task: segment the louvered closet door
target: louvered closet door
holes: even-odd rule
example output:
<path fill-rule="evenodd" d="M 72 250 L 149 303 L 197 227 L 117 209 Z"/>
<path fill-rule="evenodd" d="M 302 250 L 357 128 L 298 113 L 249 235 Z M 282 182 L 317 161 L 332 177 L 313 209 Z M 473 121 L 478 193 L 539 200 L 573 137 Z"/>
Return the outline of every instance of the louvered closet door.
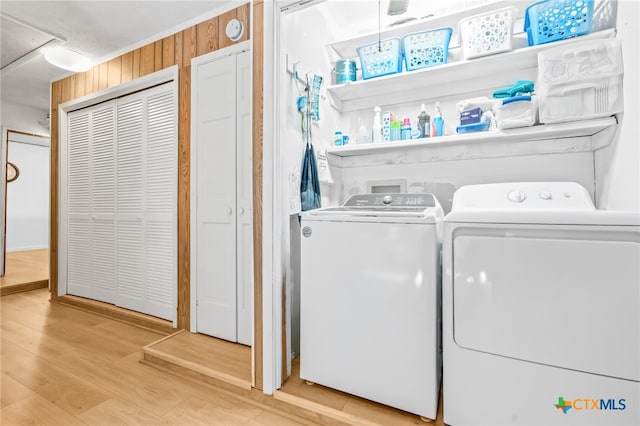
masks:
<path fill-rule="evenodd" d="M 177 283 L 177 136 L 174 105 L 175 100 L 173 90 L 162 89 L 149 94 L 147 100 L 147 126 L 146 179 L 146 255 L 147 312 L 153 315 L 168 319 L 175 315 L 174 301 Z"/>
<path fill-rule="evenodd" d="M 85 297 L 92 297 L 91 290 L 92 276 L 91 205 L 90 186 L 91 182 L 90 151 L 90 111 L 84 110 L 68 114 L 67 185 L 68 199 L 67 204 L 67 293 Z"/>
<path fill-rule="evenodd" d="M 90 122 L 91 126 L 90 135 L 91 159 L 89 163 L 91 170 L 91 238 L 92 242 L 91 251 L 92 265 L 91 298 L 105 302 L 115 303 L 117 290 L 115 265 L 116 261 L 115 194 L 115 103 L 111 102 L 90 109 Z"/>
<path fill-rule="evenodd" d="M 146 296 L 145 281 L 145 267 L 146 259 L 144 227 L 144 149 L 146 137 L 144 106 L 144 96 L 142 92 L 118 100 L 117 111 L 117 129 L 116 162 L 117 176 L 116 182 L 117 192 L 117 280 L 117 305 L 144 313 Z"/>
<path fill-rule="evenodd" d="M 175 315 L 175 297 L 177 281 L 177 138 L 175 96 L 171 86 L 164 85 L 119 99 L 117 109 L 117 259 L 118 305 L 130 309 L 166 319 L 173 319 Z"/>

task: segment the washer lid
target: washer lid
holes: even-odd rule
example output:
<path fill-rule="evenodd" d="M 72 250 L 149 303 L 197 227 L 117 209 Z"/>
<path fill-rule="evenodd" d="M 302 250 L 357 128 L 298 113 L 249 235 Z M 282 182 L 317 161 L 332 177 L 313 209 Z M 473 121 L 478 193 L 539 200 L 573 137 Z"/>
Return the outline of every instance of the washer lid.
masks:
<path fill-rule="evenodd" d="M 441 221 L 443 215 L 443 211 L 437 199 L 431 194 L 384 194 L 360 194 L 351 196 L 342 206 L 317 209 L 302 213 L 304 218 L 321 220 L 329 218 L 336 219 L 376 218 L 389 220 L 412 219 L 429 222 Z"/>
<path fill-rule="evenodd" d="M 518 182 L 462 186 L 454 194 L 451 213 L 445 218 L 448 222 L 495 223 L 605 225 L 627 225 L 636 226 L 640 224 L 640 214 L 631 212 L 597 211 L 589 194 L 583 186 L 573 182 Z"/>

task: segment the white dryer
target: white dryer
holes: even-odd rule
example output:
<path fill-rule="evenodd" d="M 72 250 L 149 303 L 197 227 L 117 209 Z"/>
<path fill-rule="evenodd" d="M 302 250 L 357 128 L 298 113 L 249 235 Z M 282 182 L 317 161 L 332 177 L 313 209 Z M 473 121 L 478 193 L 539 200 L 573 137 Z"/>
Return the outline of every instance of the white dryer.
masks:
<path fill-rule="evenodd" d="M 640 424 L 640 218 L 638 213 L 597 211 L 585 189 L 577 183 L 508 183 L 466 186 L 455 192 L 451 213 L 445 218 L 443 229 L 443 364 L 444 422 L 450 425 L 603 425 Z"/>
<path fill-rule="evenodd" d="M 304 379 L 429 418 L 436 418 L 441 371 L 440 324 L 440 232 L 443 210 L 432 194 L 363 194 L 353 196 L 342 206 L 313 210 L 302 214 L 301 267 L 301 346 L 300 377 Z"/>

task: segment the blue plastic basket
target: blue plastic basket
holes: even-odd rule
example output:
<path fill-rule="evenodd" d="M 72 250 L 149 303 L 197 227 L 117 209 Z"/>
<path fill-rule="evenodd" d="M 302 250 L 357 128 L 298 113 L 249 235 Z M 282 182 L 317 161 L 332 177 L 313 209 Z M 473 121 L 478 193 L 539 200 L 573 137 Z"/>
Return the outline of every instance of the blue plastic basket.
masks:
<path fill-rule="evenodd" d="M 357 52 L 360 59 L 363 79 L 367 79 L 402 72 L 402 55 L 400 38 L 391 38 L 382 41 L 369 44 L 357 48 Z"/>
<path fill-rule="evenodd" d="M 452 32 L 452 28 L 442 28 L 438 29 L 408 34 L 403 37 L 403 52 L 405 60 L 405 67 L 407 71 L 424 68 L 447 63 L 448 57 L 448 48 Z"/>
<path fill-rule="evenodd" d="M 528 37 L 528 43 L 530 46 L 542 44 L 590 33 L 593 14 L 593 0 L 549 0 L 535 3 L 528 6 L 525 12 L 525 18 L 524 29 Z"/>

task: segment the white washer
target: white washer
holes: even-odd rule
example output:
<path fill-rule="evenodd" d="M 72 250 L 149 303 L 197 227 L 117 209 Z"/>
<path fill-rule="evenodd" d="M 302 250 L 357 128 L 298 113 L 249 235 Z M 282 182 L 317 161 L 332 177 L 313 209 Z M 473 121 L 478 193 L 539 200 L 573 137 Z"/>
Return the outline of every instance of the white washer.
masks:
<path fill-rule="evenodd" d="M 441 366 L 440 333 L 440 250 L 439 235 L 443 211 L 433 194 L 364 194 L 352 196 L 343 206 L 309 211 L 302 215 L 301 268 L 301 378 L 429 418 L 436 417 Z"/>
<path fill-rule="evenodd" d="M 443 363 L 444 421 L 450 425 L 492 425 L 515 424 L 538 425 L 603 425 L 640 424 L 640 217 L 638 213 L 596 211 L 586 189 L 575 183 L 504 183 L 461 187 L 455 194 L 451 212 L 445 219 L 443 227 Z"/>

